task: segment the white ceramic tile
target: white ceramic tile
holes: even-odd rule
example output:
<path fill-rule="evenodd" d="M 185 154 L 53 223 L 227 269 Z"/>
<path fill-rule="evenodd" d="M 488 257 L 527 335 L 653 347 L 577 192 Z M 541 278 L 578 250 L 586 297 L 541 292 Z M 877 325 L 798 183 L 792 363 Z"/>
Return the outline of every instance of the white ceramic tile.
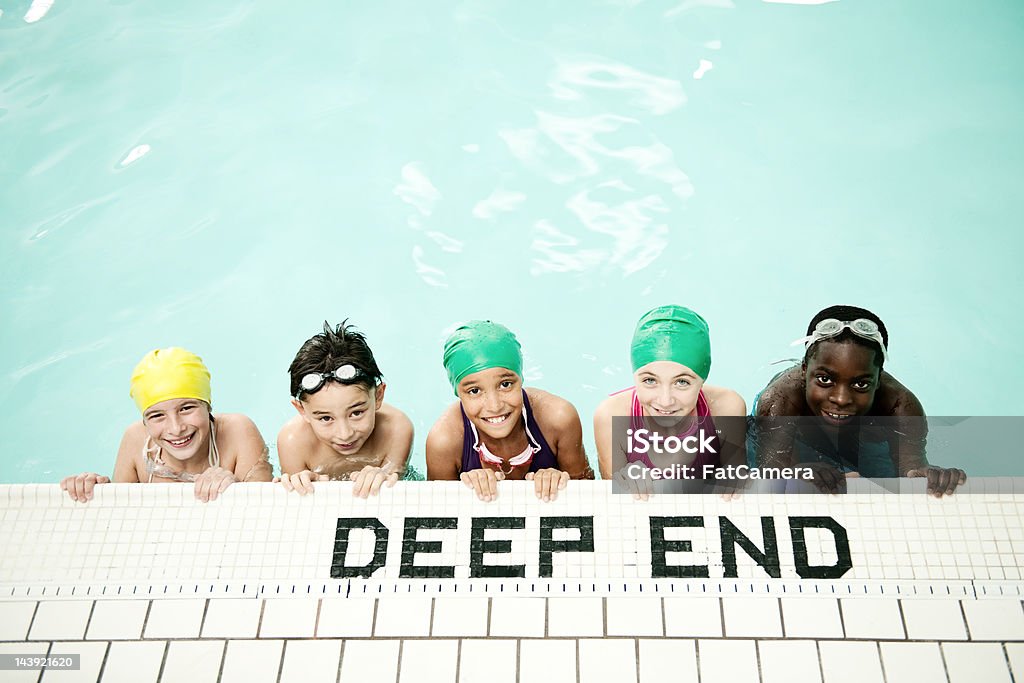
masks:
<path fill-rule="evenodd" d="M 395 683 L 397 679 L 400 640 L 350 640 L 345 642 L 343 649 L 339 683 Z"/>
<path fill-rule="evenodd" d="M 424 637 L 429 636 L 432 604 L 431 598 L 418 597 L 414 598 L 390 599 L 382 599 L 378 601 L 374 635 L 378 637 Z"/>
<path fill-rule="evenodd" d="M 49 653 L 50 657 L 69 654 L 80 654 L 80 670 L 44 670 L 41 679 L 41 683 L 91 683 L 98 680 L 102 664 L 109 644 L 105 642 L 72 642 L 68 643 L 53 643 Z"/>
<path fill-rule="evenodd" d="M 579 683 L 602 683 L 606 681 L 614 681 L 618 683 L 637 683 L 637 647 L 635 639 L 580 639 L 579 644 Z"/>
<path fill-rule="evenodd" d="M 222 663 L 226 642 L 217 640 L 181 640 L 170 642 L 168 648 L 160 683 L 216 683 Z"/>
<path fill-rule="evenodd" d="M 783 598 L 779 601 L 782 607 L 784 632 L 787 638 L 842 638 L 844 634 L 837 600 L 830 598 Z"/>
<path fill-rule="evenodd" d="M 144 600 L 96 600 L 86 634 L 86 640 L 135 640 L 140 639 L 150 601 Z"/>
<path fill-rule="evenodd" d="M 523 682 L 534 681 L 549 683 L 577 683 L 576 648 L 576 641 L 570 640 L 550 639 L 546 640 L 520 640 L 519 680 Z"/>
<path fill-rule="evenodd" d="M 405 640 L 402 644 L 399 678 L 399 683 L 456 683 L 459 643 L 455 640 Z"/>
<path fill-rule="evenodd" d="M 482 637 L 487 635 L 488 598 L 463 598 L 434 598 L 432 634 L 435 637 Z"/>
<path fill-rule="evenodd" d="M 614 596 L 606 598 L 607 620 L 607 635 L 612 636 L 663 636 L 662 609 L 662 602 L 660 598 L 654 597 L 628 597 Z"/>
<path fill-rule="evenodd" d="M 32 643 L 18 642 L 16 643 L 0 643 L 0 655 L 16 655 L 45 656 L 51 643 L 46 642 L 38 642 Z M 24 670 L 11 670 L 2 672 L 2 680 L 6 683 L 36 683 L 40 676 L 39 670 L 22 669 Z"/>
<path fill-rule="evenodd" d="M 376 603 L 375 599 L 357 598 L 352 599 L 340 598 L 326 598 L 321 600 L 317 632 L 317 637 L 367 637 L 372 635 L 373 620 Z"/>
<path fill-rule="evenodd" d="M 26 640 L 29 629 L 37 603 L 33 601 L 0 601 L 0 641 L 17 641 Z"/>
<path fill-rule="evenodd" d="M 338 677 L 342 640 L 288 640 L 285 644 L 284 658 L 279 683 L 335 683 Z"/>
<path fill-rule="evenodd" d="M 696 641 L 677 639 L 640 639 L 639 644 L 639 683 L 658 683 L 669 680 L 679 683 L 698 683 L 698 673 L 696 655 Z"/>
<path fill-rule="evenodd" d="M 887 598 L 858 597 L 841 599 L 840 602 L 846 638 L 890 640 L 906 638 L 898 600 Z"/>
<path fill-rule="evenodd" d="M 818 645 L 824 683 L 884 683 L 878 648 L 876 642 L 860 641 L 820 641 Z M 890 679 L 894 683 L 898 682 L 894 679 Z"/>
<path fill-rule="evenodd" d="M 257 634 L 263 601 L 255 599 L 220 598 L 209 600 L 202 628 L 202 638 L 255 638 Z"/>
<path fill-rule="evenodd" d="M 279 598 L 266 600 L 260 625 L 259 637 L 264 638 L 293 638 L 310 637 L 314 635 L 319 600 L 308 598 Z"/>
<path fill-rule="evenodd" d="M 167 644 L 162 641 L 137 641 L 133 642 L 112 642 L 108 651 L 101 678 L 101 683 L 156 683 Z"/>
<path fill-rule="evenodd" d="M 754 640 L 698 640 L 697 645 L 701 683 L 735 683 L 739 681 L 758 681 L 758 664 Z"/>
<path fill-rule="evenodd" d="M 942 648 L 950 683 L 976 683 L 980 681 L 987 683 L 1011 683 L 1010 671 L 1002 646 L 998 643 L 942 643 Z"/>
<path fill-rule="evenodd" d="M 515 598 L 492 598 L 491 602 L 490 623 L 490 630 L 489 635 L 493 637 L 543 637 L 545 628 L 545 598 L 517 597 Z"/>
<path fill-rule="evenodd" d="M 548 599 L 548 637 L 575 636 L 604 636 L 604 616 L 602 599 L 595 597 L 553 597 Z"/>
<path fill-rule="evenodd" d="M 1024 681 L 1024 643 L 1005 643 L 1004 647 L 1010 664 L 1010 668 L 1015 681 Z"/>
<path fill-rule="evenodd" d="M 281 663 L 283 640 L 229 640 L 226 648 L 221 676 L 219 683 L 276 683 Z"/>
<path fill-rule="evenodd" d="M 905 599 L 901 602 L 908 639 L 917 640 L 966 640 L 967 635 L 959 601 L 938 599 Z"/>
<path fill-rule="evenodd" d="M 982 600 L 963 600 L 962 604 L 967 620 L 971 640 L 1024 641 L 1024 610 L 1019 599 L 984 599 Z"/>
<path fill-rule="evenodd" d="M 165 600 L 153 600 L 147 617 L 144 634 L 144 638 L 169 639 L 182 639 L 199 638 L 204 612 L 206 608 L 206 599 L 167 599 Z"/>
<path fill-rule="evenodd" d="M 28 638 L 30 640 L 82 640 L 93 605 L 93 601 L 69 601 L 56 600 L 40 602 L 36 612 Z"/>
<path fill-rule="evenodd" d="M 821 674 L 816 642 L 808 640 L 763 640 L 758 643 L 758 651 L 761 670 L 761 683 L 821 683 Z"/>
<path fill-rule="evenodd" d="M 722 598 L 724 621 L 724 630 L 725 636 L 730 638 L 741 637 L 781 637 L 782 633 L 778 599 L 762 597 L 733 597 Z"/>
<path fill-rule="evenodd" d="M 882 642 L 880 646 L 883 667 L 888 681 L 914 681 L 914 683 L 948 683 L 942 656 L 938 643 L 912 642 Z"/>
<path fill-rule="evenodd" d="M 517 643 L 513 640 L 487 639 L 468 639 L 461 642 L 459 677 L 458 683 L 516 683 Z"/>
<path fill-rule="evenodd" d="M 722 637 L 721 604 L 718 597 L 666 597 L 663 602 L 665 621 L 666 636 L 703 637 Z"/>

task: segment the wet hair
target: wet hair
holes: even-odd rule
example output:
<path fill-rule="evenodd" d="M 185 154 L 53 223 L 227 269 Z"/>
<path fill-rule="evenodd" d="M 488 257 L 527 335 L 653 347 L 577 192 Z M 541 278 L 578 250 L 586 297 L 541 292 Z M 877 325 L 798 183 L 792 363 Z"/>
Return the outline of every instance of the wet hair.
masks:
<path fill-rule="evenodd" d="M 863 318 L 875 322 L 878 326 L 884 345 L 888 351 L 889 345 L 887 330 L 881 319 L 875 314 L 869 310 L 853 306 L 838 305 L 823 309 L 814 316 L 808 326 L 806 334 L 810 336 L 814 331 L 815 327 L 823 320 L 832 318 L 847 322 Z M 857 335 L 847 327 L 838 335 L 821 340 L 810 345 L 806 350 L 804 358 L 805 366 L 820 343 L 824 341 L 838 342 L 852 342 L 874 351 L 874 363 L 880 371 L 884 360 L 882 351 L 877 342 Z"/>
<path fill-rule="evenodd" d="M 381 383 L 383 376 L 367 343 L 365 336 L 355 330 L 354 326 L 348 325 L 347 319 L 334 328 L 325 320 L 323 332 L 315 335 L 305 342 L 295 356 L 289 368 L 291 396 L 296 396 L 300 394 L 302 377 L 311 373 L 329 373 L 344 365 L 350 364 L 362 372 L 350 384 L 358 384 L 369 390 Z"/>

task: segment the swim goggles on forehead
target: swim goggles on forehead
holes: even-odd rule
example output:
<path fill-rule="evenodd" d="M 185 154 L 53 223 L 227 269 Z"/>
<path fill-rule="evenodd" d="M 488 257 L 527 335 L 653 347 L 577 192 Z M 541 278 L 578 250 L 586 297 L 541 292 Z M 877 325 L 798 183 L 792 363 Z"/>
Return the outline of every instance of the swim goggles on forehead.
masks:
<path fill-rule="evenodd" d="M 850 329 L 857 336 L 876 342 L 882 350 L 883 356 L 883 361 L 887 361 L 887 350 L 878 325 L 874 321 L 862 318 L 851 321 L 841 321 L 830 317 L 819 322 L 810 335 L 798 339 L 792 342 L 791 346 L 802 344 L 808 347 L 815 342 L 837 336 L 846 329 Z"/>
<path fill-rule="evenodd" d="M 314 372 L 305 374 L 300 381 L 300 386 L 295 398 L 297 399 L 303 394 L 310 394 L 319 391 L 327 381 L 333 380 L 343 384 L 351 384 L 366 376 L 363 371 L 351 364 L 345 364 L 328 373 L 322 373 Z"/>

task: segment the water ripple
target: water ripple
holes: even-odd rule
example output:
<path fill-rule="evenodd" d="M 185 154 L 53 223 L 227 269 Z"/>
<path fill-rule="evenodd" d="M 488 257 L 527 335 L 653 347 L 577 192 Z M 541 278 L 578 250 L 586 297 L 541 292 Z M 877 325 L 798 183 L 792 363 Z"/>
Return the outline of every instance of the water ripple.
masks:
<path fill-rule="evenodd" d="M 526 197 L 524 193 L 506 190 L 498 188 L 489 197 L 476 203 L 471 213 L 476 217 L 483 219 L 490 219 L 499 213 L 509 212 L 514 210 L 525 201 Z"/>
<path fill-rule="evenodd" d="M 441 288 L 447 288 L 446 274 L 440 269 L 423 262 L 423 251 L 422 247 L 415 245 L 412 252 L 412 258 L 416 268 L 415 269 L 416 273 L 426 284 Z"/>
<path fill-rule="evenodd" d="M 423 216 L 429 216 L 432 212 L 435 204 L 441 197 L 440 193 L 427 177 L 416 162 L 411 162 L 403 166 L 401 173 L 403 181 L 395 187 L 394 193 L 404 201 L 414 206 Z"/>
<path fill-rule="evenodd" d="M 584 98 L 581 90 L 587 88 L 601 90 L 634 91 L 635 95 L 630 102 L 657 115 L 665 114 L 685 104 L 686 98 L 681 85 L 678 81 L 648 74 L 624 64 L 609 62 L 589 61 L 573 63 L 563 63 L 558 66 L 550 86 L 556 99 L 567 100 L 578 100 Z"/>
<path fill-rule="evenodd" d="M 49 12 L 53 5 L 55 0 L 33 0 L 28 10 L 24 16 L 25 23 L 34 23 L 42 19 Z"/>

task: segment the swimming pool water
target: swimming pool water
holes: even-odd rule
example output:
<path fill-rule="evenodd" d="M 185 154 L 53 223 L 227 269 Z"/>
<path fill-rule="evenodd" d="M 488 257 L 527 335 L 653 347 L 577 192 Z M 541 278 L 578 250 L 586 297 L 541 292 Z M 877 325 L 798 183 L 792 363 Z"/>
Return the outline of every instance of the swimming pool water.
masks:
<path fill-rule="evenodd" d="M 302 340 L 346 316 L 366 332 L 388 381 L 387 399 L 410 414 L 417 431 L 413 461 L 422 468 L 425 433 L 451 397 L 439 359 L 445 333 L 461 320 L 486 316 L 516 329 L 525 349 L 528 382 L 567 397 L 578 406 L 590 444 L 592 410 L 606 394 L 629 384 L 628 342 L 636 318 L 651 306 L 674 301 L 698 309 L 711 324 L 714 358 L 710 382 L 735 388 L 750 402 L 818 308 L 848 302 L 876 310 L 890 327 L 891 369 L 935 415 L 1023 415 L 1019 308 L 1024 120 L 1024 6 L 1007 0 L 973 8 L 951 1 L 789 3 L 718 0 L 627 0 L 580 4 L 503 2 L 417 3 L 105 2 L 0 1 L 0 314 L 0 391 L 5 449 L 0 482 L 52 481 L 84 469 L 110 472 L 122 430 L 137 415 L 127 394 L 130 369 L 148 349 L 179 344 L 201 354 L 213 372 L 215 409 L 250 414 L 270 444 L 289 415 L 287 366 Z M 957 464 L 979 474 L 1004 474 L 1010 452 Z"/>

